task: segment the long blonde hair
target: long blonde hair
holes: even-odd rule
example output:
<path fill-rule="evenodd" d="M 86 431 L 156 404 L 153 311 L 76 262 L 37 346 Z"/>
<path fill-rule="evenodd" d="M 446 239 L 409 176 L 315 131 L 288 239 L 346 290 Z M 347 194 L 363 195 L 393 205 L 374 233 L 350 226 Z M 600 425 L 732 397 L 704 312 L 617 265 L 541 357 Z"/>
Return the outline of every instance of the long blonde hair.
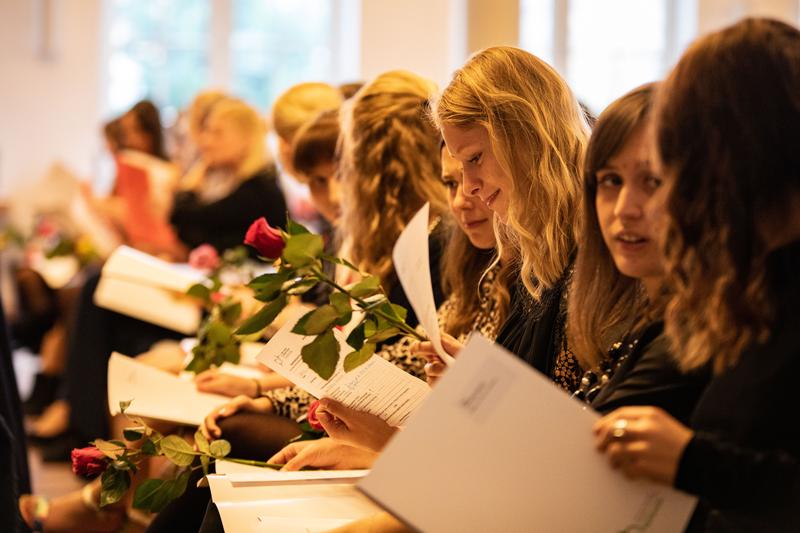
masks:
<path fill-rule="evenodd" d="M 338 108 L 343 100 L 341 93 L 338 89 L 328 84 L 319 82 L 307 82 L 294 85 L 278 96 L 271 109 L 271 125 L 277 135 L 285 141 L 291 143 L 295 134 L 302 125 L 323 111 Z"/>
<path fill-rule="evenodd" d="M 499 254 L 505 264 L 517 263 L 524 286 L 535 300 L 540 299 L 544 290 L 556 284 L 563 276 L 571 258 L 580 229 L 578 211 L 581 188 L 580 180 L 583 156 L 588 139 L 588 127 L 578 102 L 565 82 L 553 68 L 531 54 L 515 47 L 492 47 L 477 53 L 457 72 L 448 86 L 433 102 L 433 117 L 440 129 L 444 124 L 460 127 L 482 126 L 488 131 L 495 157 L 512 182 L 507 224 L 496 224 Z"/>
<path fill-rule="evenodd" d="M 218 102 L 213 107 L 209 115 L 209 120 L 216 118 L 230 123 L 248 139 L 248 147 L 246 155 L 236 169 L 236 175 L 243 179 L 248 178 L 266 166 L 269 161 L 267 154 L 265 140 L 266 128 L 263 120 L 255 109 L 243 101 L 230 98 Z"/>
<path fill-rule="evenodd" d="M 432 216 L 447 214 L 446 190 L 441 180 L 440 137 L 427 117 L 428 98 L 437 90 L 432 82 L 406 71 L 391 71 L 381 75 L 361 89 L 352 99 L 343 105 L 341 119 L 341 159 L 339 169 L 342 185 L 342 216 L 339 227 L 352 261 L 365 271 L 380 277 L 387 292 L 395 281 L 391 255 L 395 241 L 410 219 L 426 202 L 430 202 Z"/>

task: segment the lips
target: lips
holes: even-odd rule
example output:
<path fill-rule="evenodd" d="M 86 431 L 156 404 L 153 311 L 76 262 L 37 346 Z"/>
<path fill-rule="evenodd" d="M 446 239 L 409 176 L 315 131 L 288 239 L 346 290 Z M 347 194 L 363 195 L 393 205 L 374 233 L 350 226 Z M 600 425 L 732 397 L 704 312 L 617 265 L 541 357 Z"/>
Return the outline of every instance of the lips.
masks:
<path fill-rule="evenodd" d="M 481 219 L 472 221 L 463 221 L 463 224 L 466 229 L 471 229 L 481 225 L 487 222 L 489 220 L 485 218 Z"/>
<path fill-rule="evenodd" d="M 616 234 L 614 238 L 618 246 L 622 251 L 629 252 L 636 252 L 641 250 L 646 247 L 650 240 L 647 238 L 635 233 L 629 232 L 621 232 Z"/>
<path fill-rule="evenodd" d="M 484 203 L 488 206 L 486 207 L 491 207 L 492 203 L 493 203 L 500 193 L 500 189 L 498 189 L 492 194 L 484 200 Z"/>

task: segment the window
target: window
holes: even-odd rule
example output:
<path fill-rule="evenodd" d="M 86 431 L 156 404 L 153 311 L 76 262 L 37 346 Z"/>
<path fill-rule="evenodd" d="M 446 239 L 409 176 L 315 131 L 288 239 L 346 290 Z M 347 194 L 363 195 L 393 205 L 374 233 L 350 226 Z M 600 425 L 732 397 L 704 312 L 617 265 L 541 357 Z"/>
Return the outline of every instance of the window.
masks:
<path fill-rule="evenodd" d="M 661 78 L 694 33 L 696 23 L 691 13 L 697 0 L 565 0 L 521 0 L 520 40 L 521 46 L 554 65 L 565 77 L 577 95 L 593 112 L 598 113 L 613 100 L 638 85 Z"/>
<path fill-rule="evenodd" d="M 353 35 L 353 0 L 107 0 L 107 31 L 106 110 L 117 114 L 144 97 L 152 98 L 162 109 L 167 120 L 187 104 L 198 91 L 212 86 L 226 89 L 264 111 L 277 94 L 292 84 L 309 80 L 337 82 L 348 77 L 359 58 L 346 58 L 347 43 L 358 37 Z M 340 43 L 345 33 L 348 41 Z"/>

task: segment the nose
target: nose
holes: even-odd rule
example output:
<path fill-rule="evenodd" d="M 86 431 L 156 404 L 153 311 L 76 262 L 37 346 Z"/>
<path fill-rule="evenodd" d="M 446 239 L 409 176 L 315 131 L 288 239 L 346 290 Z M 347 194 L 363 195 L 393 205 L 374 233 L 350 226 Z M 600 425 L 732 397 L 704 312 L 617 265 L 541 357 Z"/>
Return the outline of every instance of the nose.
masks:
<path fill-rule="evenodd" d="M 328 190 L 329 198 L 330 202 L 338 207 L 340 204 L 341 195 L 340 197 L 340 187 L 338 178 L 335 176 L 328 180 Z"/>
<path fill-rule="evenodd" d="M 643 214 L 644 197 L 636 191 L 634 187 L 622 186 L 615 205 L 614 214 L 619 218 L 635 219 L 640 218 Z"/>
<path fill-rule="evenodd" d="M 473 205 L 473 197 L 466 195 L 464 191 L 463 180 L 461 186 L 457 187 L 453 201 L 453 210 L 467 210 L 472 209 Z"/>
<path fill-rule="evenodd" d="M 482 179 L 479 177 L 476 169 L 470 168 L 473 165 L 464 165 L 462 168 L 462 173 L 463 179 L 461 188 L 465 196 L 470 197 L 478 196 L 483 186 Z"/>

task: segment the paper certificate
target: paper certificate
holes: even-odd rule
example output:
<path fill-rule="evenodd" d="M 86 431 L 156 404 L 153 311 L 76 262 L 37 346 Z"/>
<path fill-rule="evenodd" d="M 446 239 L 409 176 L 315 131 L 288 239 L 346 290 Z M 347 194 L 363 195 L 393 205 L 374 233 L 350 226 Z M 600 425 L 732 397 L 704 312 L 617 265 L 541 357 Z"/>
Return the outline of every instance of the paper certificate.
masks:
<path fill-rule="evenodd" d="M 114 352 L 109 360 L 108 373 L 108 393 L 109 409 L 112 414 L 120 413 L 119 401 L 133 400 L 127 411 L 128 414 L 199 427 L 205 417 L 215 408 L 230 401 L 229 397 L 197 391 L 193 381 L 183 379 L 162 370 L 139 362 L 135 359 Z"/>
<path fill-rule="evenodd" d="M 430 206 L 427 202 L 411 220 L 398 238 L 393 251 L 393 260 L 395 271 L 414 310 L 420 323 L 431 341 L 437 353 L 449 366 L 454 360 L 442 347 L 436 307 L 432 287 L 430 268 L 428 242 L 429 210 Z"/>
<path fill-rule="evenodd" d="M 448 371 L 407 427 L 393 438 L 358 488 L 416 530 L 431 532 L 535 531 L 672 533 L 683 531 L 697 499 L 670 488 L 642 481 L 630 481 L 609 466 L 606 458 L 595 450 L 592 429 L 598 415 L 564 393 L 549 380 L 501 348 L 475 334 L 459 356 L 459 364 Z"/>
<path fill-rule="evenodd" d="M 379 356 L 373 356 L 365 363 L 350 372 L 345 372 L 343 368 L 344 355 L 353 350 L 346 343 L 344 334 L 336 329 L 334 333 L 340 345 L 340 359 L 336 370 L 329 380 L 322 379 L 302 360 L 301 349 L 313 338 L 292 333 L 296 320 L 291 320 L 272 337 L 258 357 L 258 361 L 285 377 L 317 398 L 329 397 L 353 408 L 371 413 L 385 420 L 391 426 L 402 426 L 411 414 L 425 399 L 430 389 L 426 383 L 405 372 Z"/>

